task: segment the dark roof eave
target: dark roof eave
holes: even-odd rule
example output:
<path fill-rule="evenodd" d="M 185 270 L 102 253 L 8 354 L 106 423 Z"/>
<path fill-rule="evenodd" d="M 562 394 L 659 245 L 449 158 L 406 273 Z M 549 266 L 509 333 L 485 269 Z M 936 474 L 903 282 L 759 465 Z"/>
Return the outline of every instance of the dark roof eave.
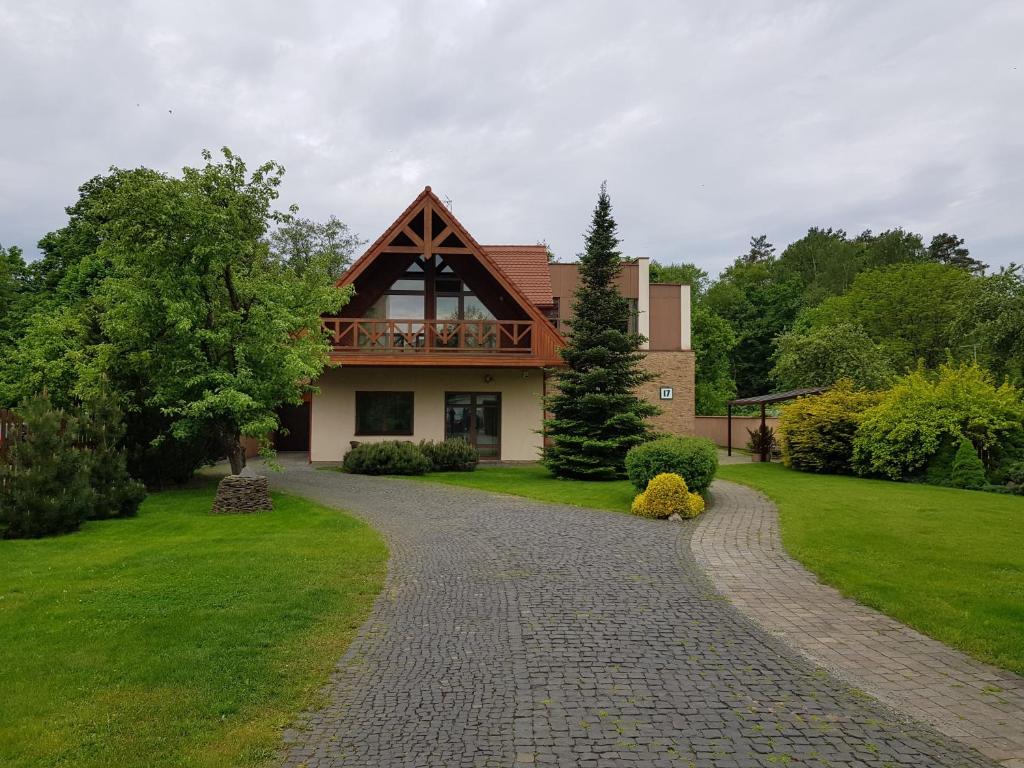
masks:
<path fill-rule="evenodd" d="M 764 395 L 745 398 L 741 398 L 728 401 L 728 405 L 764 405 L 776 403 L 794 399 L 803 396 L 823 393 L 827 389 L 823 387 L 811 387 Z"/>

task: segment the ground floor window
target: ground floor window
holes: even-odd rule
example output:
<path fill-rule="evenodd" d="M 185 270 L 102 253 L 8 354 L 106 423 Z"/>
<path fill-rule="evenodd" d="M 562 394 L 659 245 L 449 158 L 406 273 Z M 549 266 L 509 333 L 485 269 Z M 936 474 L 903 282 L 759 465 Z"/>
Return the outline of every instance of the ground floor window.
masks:
<path fill-rule="evenodd" d="M 355 434 L 359 436 L 411 436 L 413 432 L 414 392 L 386 391 L 357 391 L 355 395 L 356 399 L 356 417 Z"/>
<path fill-rule="evenodd" d="M 500 448 L 501 398 L 500 393 L 445 393 L 445 438 L 463 438 L 476 447 L 481 459 L 499 459 L 501 454 Z"/>

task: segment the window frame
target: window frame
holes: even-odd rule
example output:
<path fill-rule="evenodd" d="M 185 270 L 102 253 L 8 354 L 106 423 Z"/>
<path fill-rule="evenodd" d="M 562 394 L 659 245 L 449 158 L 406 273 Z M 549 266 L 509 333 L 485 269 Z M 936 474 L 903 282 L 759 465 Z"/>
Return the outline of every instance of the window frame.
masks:
<path fill-rule="evenodd" d="M 407 390 L 356 390 L 354 396 L 354 436 L 361 437 L 383 436 L 402 437 L 412 437 L 415 433 L 415 391 Z M 373 395 L 408 395 L 410 408 L 409 426 L 408 431 L 360 431 L 360 398 Z"/>

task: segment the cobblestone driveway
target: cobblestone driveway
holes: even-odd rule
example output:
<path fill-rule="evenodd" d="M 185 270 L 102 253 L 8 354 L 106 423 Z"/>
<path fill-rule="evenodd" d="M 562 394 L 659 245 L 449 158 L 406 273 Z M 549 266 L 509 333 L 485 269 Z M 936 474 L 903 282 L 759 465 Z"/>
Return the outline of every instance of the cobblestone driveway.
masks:
<path fill-rule="evenodd" d="M 270 477 L 274 486 L 359 513 L 388 537 L 392 556 L 387 583 L 371 617 L 331 680 L 328 704 L 286 735 L 286 766 L 656 766 L 977 766 L 993 765 L 976 753 L 923 727 L 903 722 L 876 702 L 830 678 L 751 623 L 715 593 L 688 551 L 692 527 L 411 481 L 348 476 L 287 461 L 285 473 Z"/>

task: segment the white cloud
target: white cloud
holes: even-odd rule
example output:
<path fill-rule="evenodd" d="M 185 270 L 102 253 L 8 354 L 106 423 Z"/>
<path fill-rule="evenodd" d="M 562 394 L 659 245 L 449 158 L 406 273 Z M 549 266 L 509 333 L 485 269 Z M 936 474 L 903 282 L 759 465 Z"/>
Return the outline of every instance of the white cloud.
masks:
<path fill-rule="evenodd" d="M 655 0 L 638 5 L 604 0 L 494 2 L 294 3 L 8 3 L 0 18 L 0 241 L 30 248 L 43 233 L 59 225 L 79 183 L 109 167 L 145 165 L 171 171 L 199 160 L 199 149 L 229 145 L 252 164 L 275 158 L 288 168 L 282 203 L 298 202 L 308 216 L 337 215 L 372 240 L 426 183 L 453 198 L 456 212 L 481 241 L 530 243 L 545 238 L 563 259 L 577 253 L 601 179 L 608 179 L 626 252 L 670 261 L 687 258 L 717 272 L 761 231 L 781 246 L 815 224 L 856 231 L 902 225 L 929 235 L 945 230 L 964 235 L 976 256 L 995 265 L 1021 259 L 1024 199 L 1024 99 L 1024 57 L 1017 42 L 1024 31 L 1024 5 L 1008 0 L 984 4 L 931 1 L 696 3 Z"/>

